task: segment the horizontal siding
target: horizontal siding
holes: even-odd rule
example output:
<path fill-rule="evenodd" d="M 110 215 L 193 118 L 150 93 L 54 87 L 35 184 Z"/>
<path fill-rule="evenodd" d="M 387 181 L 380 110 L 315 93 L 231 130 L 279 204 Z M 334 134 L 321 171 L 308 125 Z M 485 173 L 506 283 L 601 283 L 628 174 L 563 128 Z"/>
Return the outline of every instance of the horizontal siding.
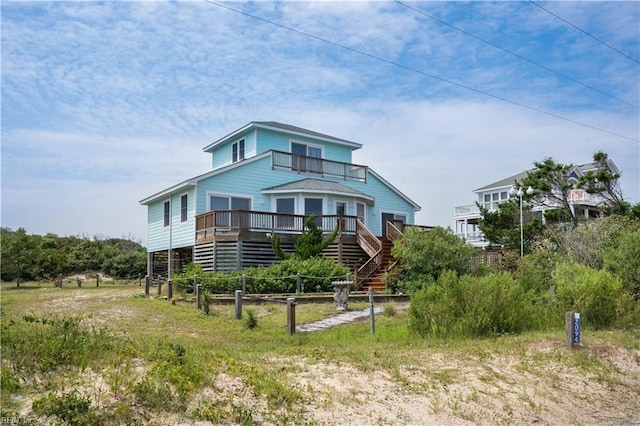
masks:
<path fill-rule="evenodd" d="M 228 165 L 232 163 L 232 144 L 244 138 L 245 140 L 245 158 L 249 158 L 256 155 L 256 132 L 253 130 L 239 134 L 236 138 L 218 146 L 212 151 L 212 165 L 214 169 Z"/>
<path fill-rule="evenodd" d="M 408 224 L 414 224 L 415 217 L 415 213 L 412 205 L 381 181 L 369 173 L 367 177 L 367 182 L 345 182 L 345 184 L 355 189 L 374 197 L 375 201 L 374 205 L 367 205 L 367 210 L 366 225 L 375 235 L 382 235 L 382 212 L 400 214 L 406 215 Z"/>
<path fill-rule="evenodd" d="M 274 150 L 290 152 L 291 141 L 299 142 L 323 147 L 323 158 L 330 160 L 348 163 L 352 163 L 352 148 L 323 141 L 319 141 L 311 137 L 307 137 L 295 135 L 290 135 L 263 129 L 258 129 L 258 146 L 259 152 L 264 152 L 270 150 Z"/>
<path fill-rule="evenodd" d="M 274 202 L 269 195 L 262 194 L 262 189 L 306 178 L 321 178 L 317 175 L 298 173 L 283 169 L 272 170 L 269 156 L 268 157 L 241 167 L 232 169 L 199 182 L 197 193 L 197 215 L 208 211 L 208 193 L 247 197 L 252 199 L 251 209 L 255 211 L 275 211 Z M 413 206 L 380 180 L 369 174 L 367 182 L 324 178 L 343 184 L 375 198 L 373 206 L 367 201 L 367 215 L 365 221 L 367 226 L 377 235 L 382 235 L 381 216 L 383 212 L 406 215 L 408 224 L 414 223 L 414 215 Z M 335 214 L 335 201 L 347 201 L 347 214 L 356 215 L 356 201 L 363 201 L 357 197 L 339 196 L 327 196 L 323 194 L 306 194 L 302 193 L 296 196 L 296 211 L 299 215 L 304 213 L 303 201 L 306 196 L 314 198 L 324 198 L 323 207 L 325 214 Z"/>
<path fill-rule="evenodd" d="M 187 191 L 178 192 L 148 206 L 148 251 L 153 252 L 163 250 L 168 250 L 170 247 L 175 248 L 192 246 L 195 242 L 195 207 L 194 190 L 190 189 Z M 181 196 L 186 193 L 188 196 L 188 210 L 186 222 L 181 222 Z M 164 227 L 164 202 L 168 200 L 171 202 L 171 226 Z"/>

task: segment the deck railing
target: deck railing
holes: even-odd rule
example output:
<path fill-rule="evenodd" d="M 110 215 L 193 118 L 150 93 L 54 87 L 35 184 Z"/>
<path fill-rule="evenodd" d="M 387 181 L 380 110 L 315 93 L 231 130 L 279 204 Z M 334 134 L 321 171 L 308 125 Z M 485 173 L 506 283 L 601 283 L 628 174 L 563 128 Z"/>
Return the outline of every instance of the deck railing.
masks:
<path fill-rule="evenodd" d="M 294 171 L 317 174 L 323 176 L 327 175 L 341 177 L 345 180 L 349 178 L 366 182 L 367 176 L 367 166 L 352 164 L 313 157 L 272 150 L 272 168 L 286 168 Z"/>
<path fill-rule="evenodd" d="M 305 230 L 305 222 L 306 216 L 256 211 L 234 210 L 214 210 L 196 216 L 196 243 L 213 241 L 216 235 L 245 232 L 245 231 L 271 233 L 277 232 L 294 234 L 301 233 Z M 326 233 L 332 232 L 338 227 L 339 233 L 356 234 L 356 216 L 332 215 L 316 216 L 314 223 Z"/>

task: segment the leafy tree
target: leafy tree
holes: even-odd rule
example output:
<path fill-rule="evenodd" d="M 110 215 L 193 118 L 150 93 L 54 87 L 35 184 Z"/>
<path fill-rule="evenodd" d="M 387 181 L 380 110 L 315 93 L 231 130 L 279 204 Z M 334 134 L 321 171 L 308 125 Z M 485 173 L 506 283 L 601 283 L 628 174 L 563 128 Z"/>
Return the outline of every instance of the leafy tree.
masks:
<path fill-rule="evenodd" d="M 516 199 L 512 199 L 499 204 L 497 210 L 491 211 L 480 205 L 481 217 L 479 227 L 488 241 L 493 245 L 500 245 L 507 249 L 511 249 L 515 250 L 520 248 L 520 220 L 519 201 Z M 523 203 L 523 236 L 525 251 L 528 252 L 531 244 L 542 231 L 544 226 L 541 220 L 535 218 L 528 203 Z"/>
<path fill-rule="evenodd" d="M 454 271 L 460 275 L 467 273 L 470 269 L 470 261 L 476 251 L 474 247 L 464 241 L 454 234 L 450 228 L 435 227 L 427 232 L 415 227 L 408 227 L 401 238 L 395 241 L 391 251 L 393 256 L 397 259 L 403 270 L 398 277 L 397 281 L 411 281 L 416 280 L 425 282 L 425 278 L 435 282 L 443 272 L 447 270 Z"/>
<path fill-rule="evenodd" d="M 28 279 L 32 278 L 33 260 L 35 254 L 36 247 L 34 243 L 34 239 L 29 236 L 24 228 L 20 227 L 15 232 L 8 228 L 3 227 L 1 230 L 1 247 L 2 279 L 9 280 L 15 279 L 18 287 L 23 279 Z"/>
<path fill-rule="evenodd" d="M 594 162 L 599 168 L 595 171 L 588 171 L 585 175 L 581 177 L 578 183 L 578 187 L 585 189 L 589 194 L 597 194 L 605 199 L 605 208 L 612 213 L 621 213 L 626 214 L 630 209 L 630 204 L 624 201 L 623 194 L 619 181 L 621 174 L 620 172 L 614 172 L 610 169 L 608 155 L 601 150 L 593 155 Z"/>
<path fill-rule="evenodd" d="M 524 188 L 530 187 L 534 189 L 534 194 L 530 196 L 525 194 L 524 199 L 530 201 L 535 205 L 552 209 L 559 208 L 565 211 L 571 219 L 572 222 L 577 223 L 577 215 L 570 201 L 569 195 L 574 185 L 569 179 L 569 173 L 574 166 L 570 164 L 567 165 L 555 162 L 552 158 L 547 158 L 541 162 L 534 162 L 535 169 L 530 171 L 527 175 L 518 185 Z"/>

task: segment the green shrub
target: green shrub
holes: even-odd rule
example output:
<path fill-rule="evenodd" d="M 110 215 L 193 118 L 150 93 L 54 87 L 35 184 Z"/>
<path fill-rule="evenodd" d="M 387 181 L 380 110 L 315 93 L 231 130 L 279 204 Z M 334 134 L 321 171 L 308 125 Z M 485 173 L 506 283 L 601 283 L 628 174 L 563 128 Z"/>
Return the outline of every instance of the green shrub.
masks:
<path fill-rule="evenodd" d="M 445 270 L 452 270 L 460 274 L 469 272 L 471 259 L 476 252 L 475 248 L 456 236 L 450 228 L 435 227 L 427 232 L 415 227 L 408 227 L 402 237 L 395 241 L 392 250 L 392 254 L 403 268 L 403 272 L 397 277 L 398 283 L 417 281 L 423 281 L 426 275 L 436 280 Z M 401 287 L 402 283 L 396 286 Z"/>
<path fill-rule="evenodd" d="M 619 275 L 626 290 L 632 294 L 638 300 L 640 300 L 640 230 L 635 230 L 637 231 L 624 233 L 620 236 L 616 245 L 608 247 L 604 253 L 604 265 L 606 269 Z"/>
<path fill-rule="evenodd" d="M 104 329 L 90 329 L 81 325 L 81 319 L 75 317 L 59 319 L 37 318 L 31 315 L 24 315 L 24 324 L 16 323 L 10 325 L 2 330 L 2 344 L 3 356 L 12 361 L 16 370 L 48 372 L 62 366 L 76 366 L 84 369 L 91 363 L 102 358 L 105 354 L 118 348 L 122 344 Z"/>
<path fill-rule="evenodd" d="M 536 248 L 532 253 L 525 256 L 521 259 L 514 274 L 524 291 L 532 291 L 537 294 L 548 294 L 553 285 L 553 272 L 557 263 L 561 260 L 560 254 L 545 248 Z"/>
<path fill-rule="evenodd" d="M 246 326 L 248 329 L 253 329 L 257 328 L 258 325 L 258 321 L 257 316 L 254 310 L 252 309 L 248 309 L 247 311 Z"/>
<path fill-rule="evenodd" d="M 474 277 L 467 275 L 459 277 L 454 271 L 445 271 L 436 283 L 426 287 L 412 295 L 409 310 L 409 328 L 413 333 L 424 336 L 487 336 L 521 332 L 532 325 L 532 300 L 528 293 L 523 292 L 516 281 L 507 273 L 489 275 L 481 277 Z"/>
<path fill-rule="evenodd" d="M 628 326 L 632 320 L 634 308 L 633 300 L 630 294 L 626 292 L 619 278 L 606 270 L 595 270 L 574 262 L 563 262 L 555 268 L 553 276 L 556 286 L 557 305 L 559 309 L 558 315 L 565 311 L 573 311 L 580 312 L 586 325 L 599 329 L 620 326 Z"/>
<path fill-rule="evenodd" d="M 57 417 L 64 422 L 70 425 L 81 425 L 98 424 L 98 418 L 95 413 L 91 412 L 91 399 L 86 395 L 80 394 L 75 390 L 71 392 L 59 396 L 53 393 L 50 393 L 34 401 L 32 407 L 35 413 L 40 415 Z"/>
<path fill-rule="evenodd" d="M 246 287 L 247 293 L 259 294 L 282 293 L 295 293 L 297 288 L 297 274 L 300 274 L 305 291 L 333 291 L 331 281 L 339 279 L 344 279 L 350 270 L 347 266 L 337 263 L 333 260 L 322 257 L 312 257 L 304 260 L 296 257 L 292 257 L 269 267 L 257 267 L 225 273 L 219 272 L 203 272 L 198 268 L 189 266 L 187 276 L 174 278 L 174 283 L 182 287 L 192 286 L 192 274 L 197 275 L 203 289 L 213 294 L 232 294 L 235 290 L 242 289 L 242 276 L 246 275 Z"/>

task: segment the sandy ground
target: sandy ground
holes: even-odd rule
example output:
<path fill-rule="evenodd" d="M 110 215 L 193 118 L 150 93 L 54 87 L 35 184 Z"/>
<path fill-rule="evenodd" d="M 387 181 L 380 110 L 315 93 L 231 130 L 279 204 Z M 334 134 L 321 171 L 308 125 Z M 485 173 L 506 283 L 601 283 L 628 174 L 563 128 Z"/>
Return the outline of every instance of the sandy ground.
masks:
<path fill-rule="evenodd" d="M 586 344 L 581 350 L 586 358 L 597 357 L 600 363 L 586 372 L 566 361 L 570 358 L 562 342 L 548 341 L 524 346 L 519 354 L 510 355 L 478 352 L 478 355 L 425 351 L 421 364 L 400 366 L 392 373 L 304 358 L 286 358 L 270 357 L 264 361 L 281 366 L 288 373 L 292 386 L 307 396 L 308 403 L 300 407 L 305 424 L 336 425 L 528 425 L 640 425 L 640 351 L 610 344 Z M 116 301 L 142 293 L 141 287 L 134 286 L 123 289 L 106 288 L 82 292 L 64 292 L 51 298 L 46 308 L 49 312 L 73 311 L 95 306 L 99 313 L 94 318 L 99 323 L 136 314 L 128 308 L 119 306 Z M 266 401 L 256 395 L 242 379 L 222 374 L 215 379 L 216 387 L 203 389 L 194 399 L 190 410 L 207 400 L 231 401 L 254 409 L 253 424 L 270 424 Z M 110 390 L 104 379 L 94 372 L 86 371 L 88 386 L 94 394 L 108 395 Z M 212 424 L 207 422 L 192 422 L 173 413 L 154 418 L 152 424 L 170 425 L 179 424 Z M 24 399 L 25 416 L 29 410 L 30 400 Z M 606 370 L 596 368 L 600 364 L 614 367 Z M 144 365 L 138 365 L 139 375 L 144 375 Z"/>

